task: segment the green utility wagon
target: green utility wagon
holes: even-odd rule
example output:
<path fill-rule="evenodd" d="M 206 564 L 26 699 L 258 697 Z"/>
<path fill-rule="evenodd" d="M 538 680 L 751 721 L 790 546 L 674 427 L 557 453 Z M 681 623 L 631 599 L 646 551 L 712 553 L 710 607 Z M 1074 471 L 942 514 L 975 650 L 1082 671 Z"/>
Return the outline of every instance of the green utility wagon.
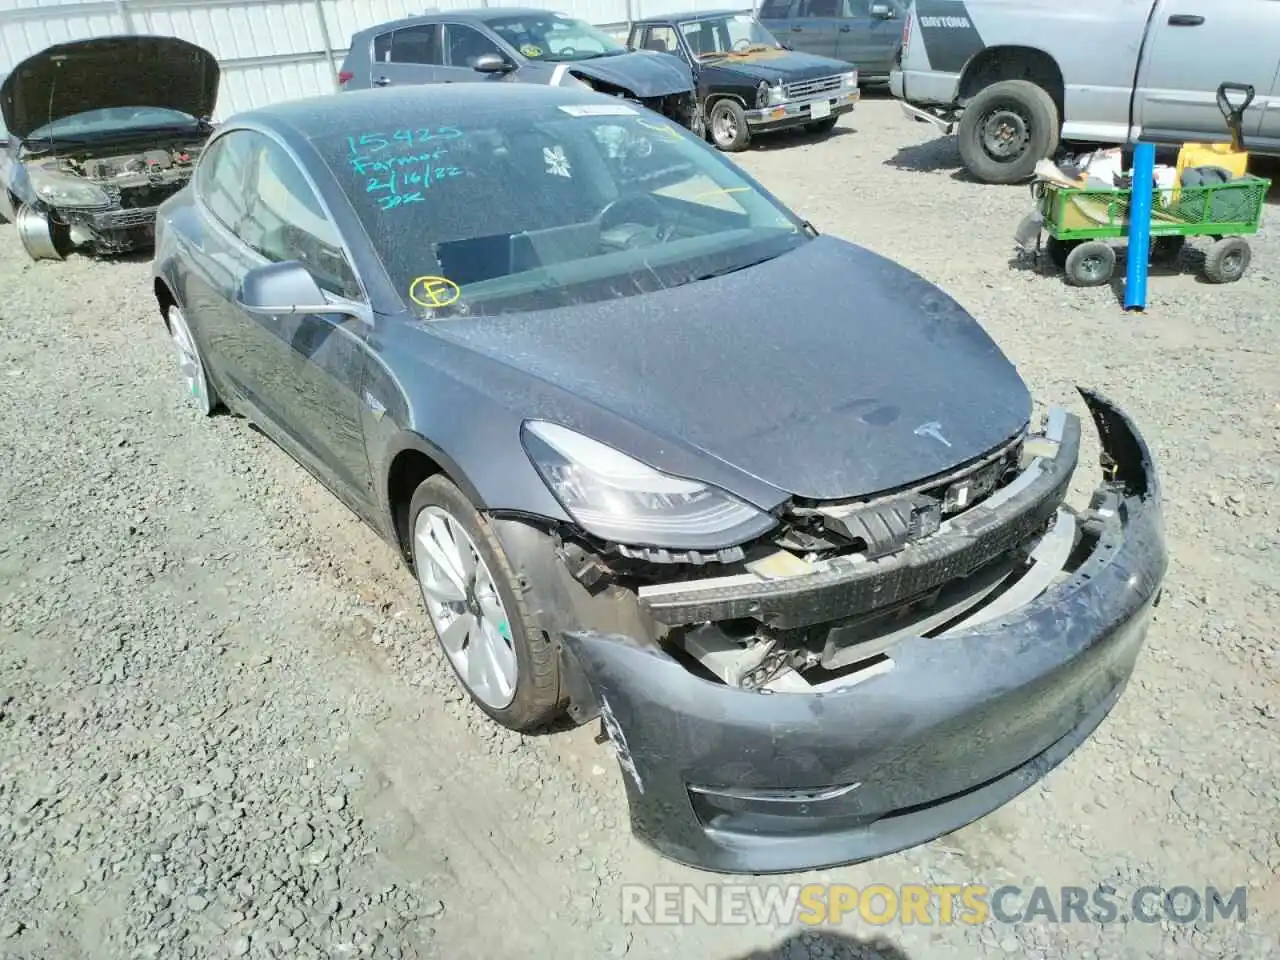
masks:
<path fill-rule="evenodd" d="M 1213 283 L 1235 282 L 1243 276 L 1251 261 L 1251 249 L 1245 237 L 1257 233 L 1271 180 L 1248 175 L 1224 183 L 1156 189 L 1153 196 L 1150 232 L 1152 262 L 1175 264 L 1188 236 L 1210 236 L 1214 241 L 1205 256 L 1203 277 Z M 1095 188 L 1069 188 L 1043 181 L 1033 185 L 1041 227 L 1048 234 L 1047 251 L 1051 260 L 1065 272 L 1070 283 L 1090 288 L 1110 281 L 1117 260 L 1116 249 L 1106 241 L 1127 236 L 1131 190 L 1127 189 Z"/>

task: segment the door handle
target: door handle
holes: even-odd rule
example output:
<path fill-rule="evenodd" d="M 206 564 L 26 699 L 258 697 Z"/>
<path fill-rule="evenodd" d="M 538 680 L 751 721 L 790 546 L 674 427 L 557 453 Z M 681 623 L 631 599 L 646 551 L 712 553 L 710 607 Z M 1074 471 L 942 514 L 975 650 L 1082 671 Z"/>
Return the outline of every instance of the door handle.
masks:
<path fill-rule="evenodd" d="M 391 79 L 385 76 L 381 76 L 373 80 L 373 85 L 377 87 L 384 87 L 391 84 Z"/>
<path fill-rule="evenodd" d="M 790 28 L 791 32 L 803 32 L 803 28 L 799 26 L 793 26 Z"/>
<path fill-rule="evenodd" d="M 850 28 L 848 25 L 844 25 L 839 28 L 839 32 L 846 33 L 850 32 Z"/>
<path fill-rule="evenodd" d="M 1168 19 L 1169 26 L 1177 26 L 1190 27 L 1202 25 L 1205 21 L 1204 16 L 1190 15 L 1171 15 Z"/>

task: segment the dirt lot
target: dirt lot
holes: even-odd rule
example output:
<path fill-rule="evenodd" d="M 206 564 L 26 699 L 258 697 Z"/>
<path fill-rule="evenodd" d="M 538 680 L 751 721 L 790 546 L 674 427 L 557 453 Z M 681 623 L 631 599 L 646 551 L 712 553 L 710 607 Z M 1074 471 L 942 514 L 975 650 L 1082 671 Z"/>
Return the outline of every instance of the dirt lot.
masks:
<path fill-rule="evenodd" d="M 202 420 L 184 404 L 143 263 L 28 263 L 10 227 L 0 228 L 0 941 L 3 957 L 611 957 L 966 957 L 1275 957 L 1280 919 L 1280 649 L 1275 624 L 1280 616 L 1280 236 L 1275 225 L 1256 241 L 1254 270 L 1235 287 L 1208 287 L 1191 275 L 1153 277 L 1147 317 L 1124 316 L 1111 289 L 1082 291 L 1010 264 L 1012 233 L 1028 202 L 1027 189 L 978 186 L 957 175 L 955 145 L 902 118 L 891 101 L 868 100 L 823 143 L 792 139 L 754 148 L 740 162 L 820 228 L 897 258 L 955 295 L 989 326 L 1043 399 L 1083 412 L 1072 383 L 1095 385 L 1130 409 L 1155 449 L 1165 478 L 1172 561 L 1165 593 L 1135 678 L 1115 713 L 1089 742 L 1039 786 L 975 825 L 921 849 L 817 877 L 853 883 L 1071 884 L 1127 896 L 1140 886 L 1248 887 L 1248 918 L 1194 924 L 846 925 L 820 936 L 749 926 L 623 926 L 621 884 L 720 881 L 661 861 L 629 837 L 618 767 L 588 729 L 534 739 L 502 733 L 461 699 L 427 629 L 411 577 L 379 540 L 244 420 Z"/>

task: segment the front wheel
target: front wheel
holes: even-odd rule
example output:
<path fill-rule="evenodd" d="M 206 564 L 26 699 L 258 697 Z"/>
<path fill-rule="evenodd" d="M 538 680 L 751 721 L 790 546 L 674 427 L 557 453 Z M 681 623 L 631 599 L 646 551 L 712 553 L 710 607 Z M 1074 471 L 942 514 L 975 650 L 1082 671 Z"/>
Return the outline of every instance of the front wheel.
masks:
<path fill-rule="evenodd" d="M 731 99 L 721 99 L 712 106 L 708 118 L 708 123 L 713 144 L 719 149 L 726 152 L 736 152 L 746 149 L 750 141 L 750 134 L 743 107 L 737 102 Z"/>
<path fill-rule="evenodd" d="M 807 132 L 815 134 L 825 134 L 830 132 L 836 125 L 838 121 L 839 117 L 828 117 L 817 121 L 812 121 L 805 124 L 804 128 Z"/>
<path fill-rule="evenodd" d="M 24 250 L 32 260 L 52 259 L 61 261 L 71 252 L 70 233 L 66 226 L 53 221 L 46 212 L 23 202 L 15 210 L 15 227 Z"/>
<path fill-rule="evenodd" d="M 992 184 L 1010 184 L 1025 181 L 1033 175 L 1036 164 L 1054 152 L 1060 140 L 1060 119 L 1057 107 L 1047 92 L 1036 84 L 1022 80 L 1007 80 L 995 83 L 983 89 L 965 106 L 957 131 L 959 152 L 966 169 L 978 180 Z"/>
<path fill-rule="evenodd" d="M 1116 252 L 1110 245 L 1100 241 L 1088 241 L 1080 244 L 1070 251 L 1065 262 L 1065 271 L 1070 284 L 1081 287 L 1096 287 L 1108 283 L 1112 277 L 1116 261 Z"/>
<path fill-rule="evenodd" d="M 410 505 L 413 563 L 432 628 L 459 681 L 475 703 L 494 720 L 512 730 L 529 731 L 544 727 L 561 713 L 559 662 L 550 638 L 530 624 L 519 595 L 513 587 L 514 576 L 504 550 L 488 524 L 456 486 L 442 475 L 435 475 L 418 486 Z"/>
<path fill-rule="evenodd" d="M 221 405 L 218 395 L 209 380 L 205 364 L 196 341 L 181 309 L 171 305 L 166 312 L 166 320 L 177 357 L 180 377 L 184 392 L 204 416 L 210 416 L 218 410 Z"/>

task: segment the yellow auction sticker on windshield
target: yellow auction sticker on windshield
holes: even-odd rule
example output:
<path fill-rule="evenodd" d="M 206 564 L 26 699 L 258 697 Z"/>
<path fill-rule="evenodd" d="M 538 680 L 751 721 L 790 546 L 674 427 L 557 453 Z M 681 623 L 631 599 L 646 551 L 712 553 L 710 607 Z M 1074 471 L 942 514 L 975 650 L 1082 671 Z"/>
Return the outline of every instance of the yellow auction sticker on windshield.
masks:
<path fill-rule="evenodd" d="M 524 44 L 519 49 L 521 53 L 527 57 L 534 58 L 540 57 L 544 54 L 542 48 L 533 44 Z"/>
<path fill-rule="evenodd" d="M 456 283 L 444 277 L 436 276 L 424 276 L 413 279 L 409 289 L 409 297 L 416 304 L 425 308 L 435 309 L 450 305 L 460 298 L 460 288 Z"/>

